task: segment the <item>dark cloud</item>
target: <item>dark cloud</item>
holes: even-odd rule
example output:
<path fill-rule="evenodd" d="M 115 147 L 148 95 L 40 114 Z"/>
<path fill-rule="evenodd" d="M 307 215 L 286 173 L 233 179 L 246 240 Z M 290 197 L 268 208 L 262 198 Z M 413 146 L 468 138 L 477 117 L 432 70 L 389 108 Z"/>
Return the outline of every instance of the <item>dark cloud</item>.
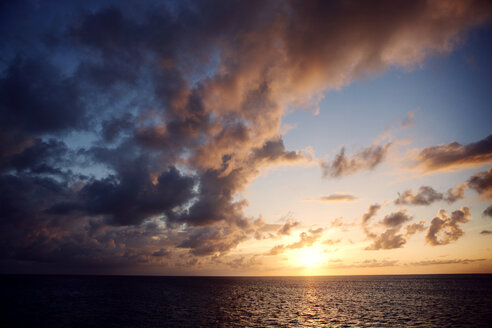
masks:
<path fill-rule="evenodd" d="M 76 210 L 81 210 L 88 215 L 101 215 L 106 217 L 108 223 L 119 225 L 130 225 L 139 224 L 149 217 L 167 212 L 171 212 L 174 208 L 185 205 L 193 195 L 192 189 L 194 185 L 193 178 L 182 176 L 175 167 L 171 167 L 160 175 L 155 183 L 151 181 L 148 172 L 132 168 L 122 173 L 120 177 L 110 177 L 100 180 L 88 182 L 79 192 L 81 203 L 76 205 Z"/>
<path fill-rule="evenodd" d="M 466 145 L 462 145 L 456 142 L 453 142 L 446 145 L 441 145 L 429 147 L 422 150 L 416 158 L 419 166 L 424 172 L 430 172 L 442 170 L 451 170 L 459 168 L 479 165 L 489 163 L 492 158 L 492 135 L 490 135 L 482 140 L 472 143 Z"/>
<path fill-rule="evenodd" d="M 492 167 L 489 167 L 488 171 L 479 172 L 473 176 L 468 179 L 468 184 L 469 188 L 474 189 L 478 193 L 483 196 L 484 199 L 492 199 Z M 492 135 L 491 138 L 492 140 Z"/>
<path fill-rule="evenodd" d="M 401 226 L 404 223 L 413 219 L 411 216 L 409 216 L 405 210 L 400 210 L 400 211 L 392 213 L 384 217 L 382 221 L 381 222 L 384 226 L 393 228 Z"/>
<path fill-rule="evenodd" d="M 349 157 L 345 156 L 345 149 L 343 146 L 340 152 L 332 162 L 322 162 L 321 167 L 323 171 L 323 176 L 325 177 L 329 176 L 334 178 L 338 178 L 347 175 L 353 174 L 362 170 L 371 170 L 381 163 L 385 156 L 391 144 L 389 143 L 383 146 L 371 146 Z"/>
<path fill-rule="evenodd" d="M 31 140 L 31 144 L 23 149 L 22 151 L 9 156 L 4 157 L 0 167 L 1 170 L 14 170 L 18 172 L 28 172 L 38 174 L 44 173 L 49 174 L 56 174 L 63 175 L 62 170 L 64 169 L 68 169 L 74 159 L 74 154 L 71 154 L 68 148 L 64 142 L 54 139 L 50 139 L 46 141 L 39 139 Z"/>
<path fill-rule="evenodd" d="M 134 119 L 128 112 L 121 117 L 118 117 L 103 121 L 101 125 L 102 125 L 101 134 L 103 139 L 109 142 L 115 141 L 115 139 L 124 133 L 133 133 L 132 129 L 134 128 Z"/>
<path fill-rule="evenodd" d="M 330 195 L 312 199 L 304 199 L 304 201 L 309 201 L 328 202 L 348 202 L 353 201 L 357 199 L 355 196 L 347 194 L 340 194 L 336 193 L 338 194 L 332 194 Z"/>
<path fill-rule="evenodd" d="M 9 66 L 6 73 L 0 80 L 0 126 L 11 133 L 18 131 L 30 135 L 36 135 L 40 133 L 52 132 L 52 133 L 85 127 L 88 123 L 81 97 L 81 93 L 76 82 L 72 78 L 64 77 L 60 70 L 42 59 L 23 59 L 18 56 Z"/>
<path fill-rule="evenodd" d="M 159 250 L 152 253 L 152 256 L 161 257 L 169 257 L 171 254 L 172 253 L 164 248 L 159 249 Z"/>
<path fill-rule="evenodd" d="M 247 239 L 247 235 L 242 231 L 233 227 L 225 226 L 207 226 L 203 227 L 193 228 L 189 236 L 179 244 L 176 246 L 180 248 L 189 248 L 191 253 L 198 256 L 223 254 L 228 252 L 232 248 L 236 247 L 240 242 Z"/>
<path fill-rule="evenodd" d="M 479 233 L 485 235 L 489 235 L 492 234 L 492 231 L 487 230 L 483 230 Z"/>
<path fill-rule="evenodd" d="M 282 138 L 276 140 L 268 140 L 261 148 L 253 149 L 253 157 L 255 162 L 265 162 L 269 163 L 284 162 L 293 162 L 298 161 L 304 159 L 300 153 L 293 151 L 286 151 Z"/>
<path fill-rule="evenodd" d="M 487 216 L 492 217 L 492 205 L 489 206 L 484 210 L 482 214 L 483 216 Z"/>
<path fill-rule="evenodd" d="M 464 233 L 460 226 L 471 219 L 470 209 L 465 206 L 458 210 L 452 212 L 451 216 L 444 210 L 439 210 L 437 217 L 433 218 L 426 234 L 426 242 L 433 246 L 444 245 L 458 240 Z"/>
<path fill-rule="evenodd" d="M 438 192 L 431 187 L 427 186 L 421 186 L 416 194 L 413 190 L 407 190 L 400 194 L 398 194 L 398 198 L 394 201 L 396 205 L 429 205 L 437 201 L 443 200 L 449 203 L 452 203 L 460 199 L 464 199 L 464 191 L 466 187 L 465 185 L 461 185 L 454 189 L 450 188 L 445 194 Z"/>

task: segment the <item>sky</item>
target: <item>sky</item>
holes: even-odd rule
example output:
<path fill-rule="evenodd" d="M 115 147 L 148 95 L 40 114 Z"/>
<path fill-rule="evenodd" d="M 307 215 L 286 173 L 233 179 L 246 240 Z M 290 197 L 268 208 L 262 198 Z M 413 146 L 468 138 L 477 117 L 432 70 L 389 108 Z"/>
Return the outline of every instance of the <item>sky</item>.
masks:
<path fill-rule="evenodd" d="M 488 1 L 116 1 L 65 2 L 30 0 L 0 3 L 0 253 L 0 273 L 184 275 L 332 275 L 492 273 L 492 4 Z"/>

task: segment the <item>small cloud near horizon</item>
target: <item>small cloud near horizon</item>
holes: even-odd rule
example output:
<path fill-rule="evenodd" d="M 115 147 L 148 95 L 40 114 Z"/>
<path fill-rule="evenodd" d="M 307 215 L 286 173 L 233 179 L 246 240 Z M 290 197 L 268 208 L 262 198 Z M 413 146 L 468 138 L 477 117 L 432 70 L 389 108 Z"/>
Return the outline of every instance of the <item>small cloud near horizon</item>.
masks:
<path fill-rule="evenodd" d="M 324 202 L 330 203 L 331 202 L 350 202 L 354 201 L 358 199 L 359 198 L 353 195 L 341 193 L 334 193 L 336 194 L 331 194 L 327 196 L 323 196 L 319 198 L 308 198 L 301 200 L 303 201 Z"/>

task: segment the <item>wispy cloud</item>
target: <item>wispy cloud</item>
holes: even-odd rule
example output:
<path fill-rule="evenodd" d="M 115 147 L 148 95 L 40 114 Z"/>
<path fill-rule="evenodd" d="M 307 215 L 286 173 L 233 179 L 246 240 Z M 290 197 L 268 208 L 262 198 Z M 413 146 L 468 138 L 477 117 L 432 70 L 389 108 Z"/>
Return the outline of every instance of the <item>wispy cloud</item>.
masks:
<path fill-rule="evenodd" d="M 401 125 L 402 128 L 409 128 L 414 126 L 415 124 L 414 117 L 418 109 L 416 109 L 411 111 L 410 111 L 404 119 L 402 120 Z"/>
<path fill-rule="evenodd" d="M 455 264 L 462 264 L 466 265 L 471 263 L 484 261 L 487 259 L 454 259 L 450 260 L 427 260 L 415 262 L 411 262 L 410 264 L 412 265 L 419 266 L 440 265 Z"/>
<path fill-rule="evenodd" d="M 358 152 L 350 156 L 345 155 L 345 147 L 341 148 L 340 152 L 332 162 L 324 161 L 320 163 L 322 169 L 323 177 L 341 178 L 340 177 L 353 174 L 362 170 L 372 170 L 382 162 L 386 155 L 391 144 L 388 143 L 384 145 L 373 145 Z"/>
<path fill-rule="evenodd" d="M 351 202 L 357 200 L 357 197 L 353 196 L 354 195 L 339 193 L 334 193 L 336 194 L 332 194 L 318 198 L 311 198 L 303 199 L 303 201 L 327 202 L 329 203 L 332 202 Z"/>
<path fill-rule="evenodd" d="M 387 267 L 398 266 L 400 261 L 396 260 L 387 260 L 369 259 L 367 260 L 354 262 L 350 264 L 340 264 L 330 265 L 330 267 L 339 268 L 376 268 Z"/>

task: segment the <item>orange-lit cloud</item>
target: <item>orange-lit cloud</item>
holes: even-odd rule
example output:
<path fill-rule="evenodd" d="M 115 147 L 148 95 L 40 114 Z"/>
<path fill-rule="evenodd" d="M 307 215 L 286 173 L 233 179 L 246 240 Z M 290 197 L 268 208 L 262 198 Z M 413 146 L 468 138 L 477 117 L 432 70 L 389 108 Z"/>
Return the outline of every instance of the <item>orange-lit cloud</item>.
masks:
<path fill-rule="evenodd" d="M 298 236 L 300 237 L 299 241 L 286 245 L 279 245 L 275 246 L 268 252 L 264 255 L 276 255 L 280 254 L 289 249 L 295 249 L 312 246 L 321 236 L 324 228 L 318 228 L 316 229 L 311 229 L 307 232 L 303 232 Z"/>

